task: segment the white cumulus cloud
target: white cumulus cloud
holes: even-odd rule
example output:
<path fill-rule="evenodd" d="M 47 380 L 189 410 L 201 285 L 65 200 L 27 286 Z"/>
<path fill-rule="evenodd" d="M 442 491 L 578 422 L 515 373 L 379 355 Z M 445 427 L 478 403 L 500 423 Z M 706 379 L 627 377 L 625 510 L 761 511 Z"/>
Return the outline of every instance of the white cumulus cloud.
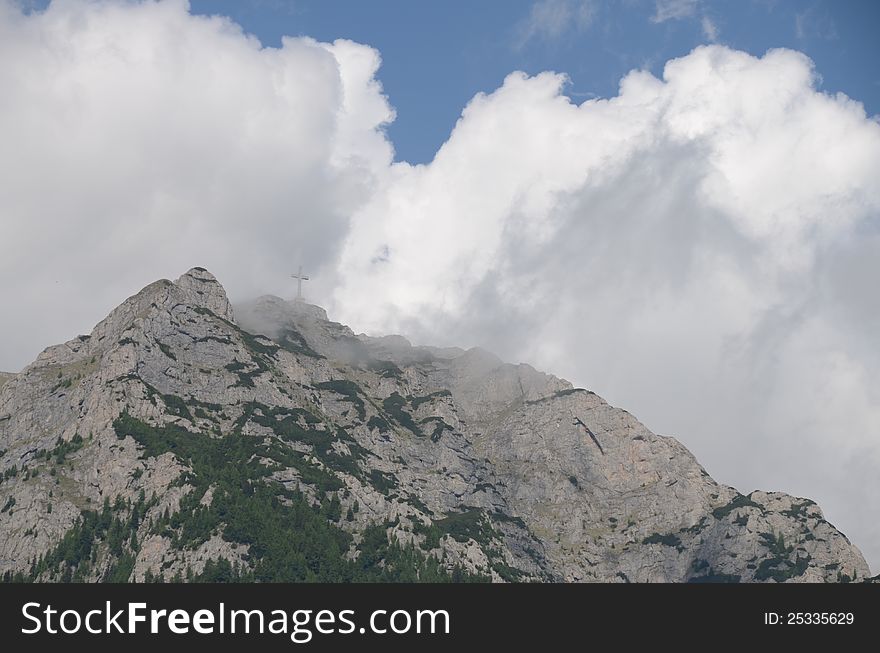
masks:
<path fill-rule="evenodd" d="M 354 209 L 368 196 L 394 156 L 381 127 L 395 117 L 375 76 L 381 60 L 376 49 L 346 41 L 327 44 L 304 38 L 285 38 L 280 48 L 264 47 L 227 18 L 192 16 L 186 2 L 53 2 L 46 11 L 24 14 L 14 2 L 0 0 L 0 212 L 4 232 L 0 241 L 0 273 L 4 311 L 4 337 L 0 343 L 2 367 L 15 369 L 30 361 L 42 347 L 90 329 L 98 317 L 131 292 L 154 279 L 178 274 L 194 264 L 210 267 L 239 295 L 270 289 L 283 292 L 285 277 L 303 262 L 309 269 L 332 260 Z"/>
<path fill-rule="evenodd" d="M 336 315 L 374 332 L 403 331 L 422 341 L 486 346 L 513 360 L 524 359 L 593 389 L 637 413 L 652 428 L 682 438 L 718 478 L 741 487 L 779 489 L 816 498 L 877 564 L 880 559 L 880 530 L 865 508 L 880 503 L 880 484 L 871 472 L 880 464 L 880 356 L 873 336 L 880 325 L 880 306 L 868 286 L 879 274 L 880 126 L 852 99 L 817 92 L 811 60 L 791 50 L 774 50 L 759 58 L 718 46 L 705 46 L 667 64 L 661 80 L 636 70 L 622 80 L 618 97 L 573 104 L 563 93 L 564 75 L 512 73 L 498 90 L 473 98 L 449 138 L 430 165 L 395 164 L 372 200 L 356 213 L 339 265 L 341 281 L 334 298 Z"/>

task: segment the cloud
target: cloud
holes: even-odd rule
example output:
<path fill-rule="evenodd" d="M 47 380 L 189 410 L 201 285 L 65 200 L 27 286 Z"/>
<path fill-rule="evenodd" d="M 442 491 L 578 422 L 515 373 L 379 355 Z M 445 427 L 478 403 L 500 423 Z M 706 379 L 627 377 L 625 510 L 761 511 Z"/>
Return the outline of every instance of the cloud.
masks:
<path fill-rule="evenodd" d="M 55 2 L 44 11 L 25 14 L 13 2 L 0 0 L 0 174 L 0 213 L 3 223 L 0 253 L 5 336 L 0 343 L 0 366 L 15 369 L 30 361 L 42 347 L 86 331 L 125 296 L 154 279 L 174 275 L 196 264 L 209 267 L 239 296 L 267 290 L 284 293 L 286 276 L 302 263 L 310 270 L 330 261 L 348 229 L 349 216 L 372 191 L 375 177 L 384 174 L 394 155 L 382 127 L 395 117 L 375 76 L 381 60 L 376 49 L 342 40 L 329 44 L 305 38 L 284 38 L 281 48 L 266 48 L 227 18 L 190 16 L 186 2 Z"/>
<path fill-rule="evenodd" d="M 864 511 L 880 502 L 880 482 L 873 471 L 880 465 L 880 358 L 874 337 L 880 327 L 880 306 L 869 286 L 880 274 L 880 125 L 850 98 L 819 93 L 811 60 L 792 50 L 774 50 L 759 58 L 718 46 L 705 46 L 667 64 L 661 79 L 637 70 L 623 78 L 618 96 L 575 104 L 563 95 L 564 75 L 513 73 L 495 92 L 477 95 L 467 106 L 450 137 L 429 165 L 394 164 L 372 199 L 355 216 L 339 264 L 340 281 L 330 312 L 358 328 L 378 333 L 403 332 L 422 342 L 486 346 L 510 360 L 525 360 L 566 377 L 635 412 L 652 429 L 681 438 L 717 478 L 745 489 L 779 489 L 820 500 L 829 517 L 860 545 L 876 567 L 880 559 L 880 526 Z"/>
<path fill-rule="evenodd" d="M 589 28 L 594 19 L 596 8 L 593 0 L 538 0 L 531 6 L 529 14 L 519 25 L 517 31 L 516 45 L 520 48 L 533 40 L 541 40 L 547 42 L 555 41 L 571 31 L 581 32 Z"/>
<path fill-rule="evenodd" d="M 325 298 L 331 315 L 365 332 L 402 332 L 425 343 L 487 346 L 509 360 L 524 360 L 586 386 L 633 412 L 653 430 L 684 440 L 716 478 L 742 488 L 780 489 L 811 498 L 864 550 L 875 569 L 880 563 L 880 526 L 870 510 L 880 502 L 880 367 L 880 301 L 872 285 L 880 273 L 880 126 L 853 99 L 819 93 L 811 61 L 797 52 L 776 49 L 759 58 L 719 46 L 705 46 L 667 64 L 661 78 L 635 70 L 622 79 L 618 96 L 575 104 L 563 94 L 564 75 L 512 73 L 497 90 L 475 96 L 431 164 L 396 163 L 383 127 L 395 117 L 377 78 L 379 52 L 348 41 L 322 43 L 306 38 L 284 39 L 281 48 L 265 48 L 228 19 L 191 16 L 185 2 L 114 3 L 67 0 L 26 15 L 10 0 L 0 0 L 0 220 L 0 291 L 5 309 L 0 368 L 14 369 L 31 360 L 40 348 L 88 330 L 124 297 L 151 281 L 202 264 L 217 274 L 236 299 L 263 292 L 292 295 L 287 275 L 302 263 L 313 278 L 307 295 Z"/>
<path fill-rule="evenodd" d="M 655 0 L 655 12 L 650 21 L 656 23 L 661 23 L 670 20 L 675 20 L 689 17 L 694 15 L 701 0 Z"/>
<path fill-rule="evenodd" d="M 651 22 L 660 24 L 669 21 L 696 18 L 701 7 L 701 0 L 655 0 L 655 12 L 650 18 Z M 720 34 L 717 24 L 705 12 L 699 12 L 700 27 L 706 40 L 711 43 L 717 42 Z"/>
<path fill-rule="evenodd" d="M 707 40 L 714 43 L 718 40 L 719 34 L 719 30 L 715 22 L 709 17 L 704 15 L 701 19 L 701 27 L 704 35 Z"/>
<path fill-rule="evenodd" d="M 826 13 L 822 13 L 815 7 L 811 7 L 795 14 L 795 34 L 798 39 L 802 40 L 810 38 L 817 38 L 825 40 L 834 40 L 838 38 L 837 28 L 834 20 Z"/>

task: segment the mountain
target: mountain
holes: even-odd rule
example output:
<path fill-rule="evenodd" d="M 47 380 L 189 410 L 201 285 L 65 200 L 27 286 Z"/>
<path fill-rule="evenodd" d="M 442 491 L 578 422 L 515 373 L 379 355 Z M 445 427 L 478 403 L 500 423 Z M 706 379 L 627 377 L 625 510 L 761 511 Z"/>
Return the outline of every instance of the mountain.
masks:
<path fill-rule="evenodd" d="M 6 580 L 73 581 L 211 580 L 658 581 L 844 581 L 865 579 L 870 573 L 861 553 L 823 515 L 816 503 L 773 491 L 742 494 L 713 480 L 678 440 L 653 434 L 627 412 L 609 405 L 595 394 L 525 365 L 510 365 L 482 349 L 415 347 L 399 335 L 371 339 L 328 319 L 322 308 L 267 296 L 233 310 L 220 283 L 205 269 L 195 267 L 174 282 L 158 280 L 121 304 L 89 334 L 49 348 L 21 373 L 0 377 L 0 571 Z"/>

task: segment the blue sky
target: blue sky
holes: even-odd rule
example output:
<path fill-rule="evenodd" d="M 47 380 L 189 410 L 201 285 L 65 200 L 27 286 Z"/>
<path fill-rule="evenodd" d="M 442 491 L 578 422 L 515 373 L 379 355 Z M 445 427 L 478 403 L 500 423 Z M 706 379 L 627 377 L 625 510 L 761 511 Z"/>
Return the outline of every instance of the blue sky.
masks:
<path fill-rule="evenodd" d="M 594 96 L 616 96 L 619 79 L 632 68 L 646 68 L 659 75 L 666 60 L 685 54 L 697 45 L 708 42 L 706 18 L 717 31 L 717 42 L 758 55 L 773 47 L 800 49 L 815 61 L 825 92 L 842 92 L 863 102 L 869 114 L 880 112 L 880 39 L 875 38 L 880 21 L 880 3 L 872 0 L 737 0 L 657 3 L 645 0 L 547 2 L 544 22 L 530 21 L 542 4 L 524 0 L 417 2 L 398 0 L 190 0 L 193 13 L 228 15 L 268 46 L 278 46 L 283 35 L 308 35 L 324 42 L 345 37 L 379 49 L 384 60 L 379 76 L 398 117 L 388 130 L 398 159 L 420 164 L 431 160 L 438 147 L 446 140 L 467 101 L 477 93 L 494 91 L 510 71 L 519 70 L 534 74 L 548 69 L 566 73 L 572 80 L 567 92 L 577 103 Z M 564 27 L 550 19 L 553 9 L 568 9 L 570 18 Z"/>

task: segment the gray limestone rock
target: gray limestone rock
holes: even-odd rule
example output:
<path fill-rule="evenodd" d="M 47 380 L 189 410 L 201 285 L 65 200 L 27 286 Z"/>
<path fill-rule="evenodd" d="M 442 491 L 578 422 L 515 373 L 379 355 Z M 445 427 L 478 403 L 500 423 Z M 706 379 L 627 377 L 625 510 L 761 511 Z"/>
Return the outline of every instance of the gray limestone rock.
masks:
<path fill-rule="evenodd" d="M 267 296 L 233 310 L 219 282 L 205 269 L 194 268 L 174 282 L 159 280 L 125 301 L 87 335 L 47 349 L 18 375 L 0 374 L 0 571 L 43 580 L 129 578 L 181 578 L 202 572 L 208 561 L 227 560 L 241 570 L 253 563 L 248 546 L 218 522 L 206 537 L 186 545 L 183 518 L 197 506 L 208 512 L 217 499 L 214 487 L 202 485 L 187 459 L 170 451 L 151 451 L 116 420 L 124 415 L 159 432 L 214 440 L 236 434 L 266 447 L 270 482 L 324 509 L 331 498 L 340 504 L 333 526 L 352 534 L 348 558 L 356 558 L 369 527 L 382 527 L 389 540 L 416 547 L 422 554 L 497 581 L 731 581 L 816 582 L 865 579 L 871 574 L 858 549 L 827 521 L 813 502 L 779 493 L 754 492 L 746 496 L 713 480 L 679 441 L 654 434 L 627 412 L 609 405 L 597 395 L 525 365 L 511 365 L 480 349 L 416 347 L 400 336 L 367 337 L 329 319 L 322 308 Z M 95 538 L 89 565 L 47 564 L 64 534 L 75 532 L 91 513 L 125 521 L 136 536 L 120 545 L 107 534 Z"/>

